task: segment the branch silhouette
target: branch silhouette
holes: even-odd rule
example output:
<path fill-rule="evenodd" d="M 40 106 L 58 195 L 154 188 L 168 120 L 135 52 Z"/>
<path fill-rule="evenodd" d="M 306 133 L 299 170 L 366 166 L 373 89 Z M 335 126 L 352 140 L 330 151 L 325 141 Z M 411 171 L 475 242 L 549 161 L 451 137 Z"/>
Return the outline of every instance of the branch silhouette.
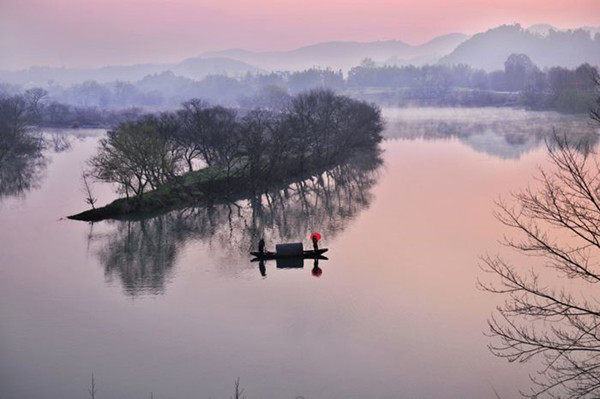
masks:
<path fill-rule="evenodd" d="M 486 255 L 481 258 L 481 269 L 495 277 L 492 281 L 486 279 L 478 283 L 481 289 L 504 297 L 505 301 L 488 320 L 489 335 L 493 338 L 489 346 L 492 353 L 511 362 L 525 362 L 534 358 L 540 358 L 544 368 L 532 377 L 532 387 L 522 394 L 527 397 L 566 397 L 571 398 L 596 397 L 600 396 L 600 298 L 596 294 L 600 277 L 600 157 L 589 145 L 569 142 L 568 137 L 556 135 L 547 145 L 550 168 L 539 168 L 535 186 L 513 194 L 509 200 L 500 199 L 496 203 L 496 216 L 501 223 L 510 228 L 513 233 L 503 239 L 504 244 L 520 253 L 540 260 L 527 269 L 522 265 L 515 266 L 499 256 Z"/>

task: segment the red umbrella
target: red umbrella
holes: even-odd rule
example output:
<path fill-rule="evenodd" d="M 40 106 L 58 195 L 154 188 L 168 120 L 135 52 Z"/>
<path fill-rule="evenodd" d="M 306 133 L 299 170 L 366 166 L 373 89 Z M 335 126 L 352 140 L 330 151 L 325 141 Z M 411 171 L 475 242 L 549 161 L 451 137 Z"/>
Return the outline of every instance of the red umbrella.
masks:
<path fill-rule="evenodd" d="M 314 241 L 316 239 L 317 241 L 321 240 L 322 237 L 320 233 L 316 232 L 315 232 L 313 233 L 312 233 L 310 237 L 311 241 Z"/>

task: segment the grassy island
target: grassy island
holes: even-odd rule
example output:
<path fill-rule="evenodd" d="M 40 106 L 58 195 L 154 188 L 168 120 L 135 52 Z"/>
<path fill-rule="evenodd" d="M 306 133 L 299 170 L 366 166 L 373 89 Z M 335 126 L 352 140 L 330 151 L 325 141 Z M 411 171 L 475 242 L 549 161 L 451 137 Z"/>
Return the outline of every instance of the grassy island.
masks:
<path fill-rule="evenodd" d="M 373 105 L 338 95 L 326 90 L 315 90 L 296 96 L 278 109 L 254 110 L 242 114 L 235 110 L 217 106 L 210 106 L 199 100 L 188 101 L 179 111 L 147 116 L 140 121 L 122 123 L 101 140 L 97 154 L 90 161 L 90 174 L 97 180 L 116 184 L 118 191 L 125 196 L 103 207 L 91 209 L 68 218 L 89 221 L 118 218 L 132 218 L 204 202 L 235 199 L 249 193 L 259 192 L 272 184 L 285 184 L 298 178 L 322 172 L 358 152 L 373 151 L 381 140 L 383 125 L 379 109 Z"/>

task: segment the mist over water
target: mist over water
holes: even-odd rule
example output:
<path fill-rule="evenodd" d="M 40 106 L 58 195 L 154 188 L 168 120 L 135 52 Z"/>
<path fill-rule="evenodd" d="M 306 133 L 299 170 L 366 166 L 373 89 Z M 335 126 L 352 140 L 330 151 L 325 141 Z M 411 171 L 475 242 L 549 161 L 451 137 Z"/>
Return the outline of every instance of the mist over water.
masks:
<path fill-rule="evenodd" d="M 190 0 L 0 1 L 0 399 L 158 399 L 517 398 L 600 398 L 600 301 L 597 287 L 600 277 L 600 0 L 518 0 L 362 0 L 274 1 Z"/>
<path fill-rule="evenodd" d="M 16 195 L 3 196 L 0 205 L 0 266 L 0 310 L 3 321 L 0 331 L 0 390 L 2 398 L 84 398 L 92 371 L 102 397 L 186 397 L 225 398 L 231 396 L 234 380 L 239 376 L 248 398 L 399 397 L 494 397 L 515 397 L 528 383 L 527 371 L 535 370 L 535 364 L 515 366 L 493 356 L 486 347 L 485 321 L 498 300 L 476 289 L 477 256 L 487 250 L 505 252 L 496 242 L 505 230 L 492 216 L 494 198 L 528 184 L 537 166 L 545 162 L 544 140 L 553 128 L 576 131 L 594 144 L 596 135 L 584 118 L 501 109 L 385 109 L 386 129 L 381 158 L 368 156 L 339 166 L 321 176 L 239 201 L 181 210 L 140 220 L 87 223 L 68 221 L 63 217 L 85 208 L 79 176 L 105 130 L 60 130 L 44 133 L 48 139 L 60 135 L 42 153 L 45 161 L 36 184 Z M 312 276 L 313 262 L 305 259 L 303 268 L 285 269 L 267 261 L 264 274 L 246 253 L 262 235 L 271 250 L 276 242 L 303 239 L 305 246 L 312 231 L 322 232 L 329 260 L 319 262 L 320 277 Z M 101 205 L 115 197 L 109 185 L 93 185 Z"/>
<path fill-rule="evenodd" d="M 600 129 L 588 118 L 583 115 L 567 115 L 554 112 L 533 112 L 520 109 L 502 108 L 383 108 L 383 114 L 388 122 L 383 136 L 390 139 L 411 140 L 421 139 L 426 140 L 458 140 L 477 151 L 505 159 L 518 159 L 525 154 L 550 144 L 558 138 L 566 137 L 571 143 L 585 143 L 592 146 L 596 145 Z"/>

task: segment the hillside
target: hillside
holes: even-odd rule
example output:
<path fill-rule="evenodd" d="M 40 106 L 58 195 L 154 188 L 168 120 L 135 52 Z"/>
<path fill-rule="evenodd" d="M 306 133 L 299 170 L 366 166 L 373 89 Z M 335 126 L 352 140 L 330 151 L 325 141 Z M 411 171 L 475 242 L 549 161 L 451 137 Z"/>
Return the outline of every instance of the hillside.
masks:
<path fill-rule="evenodd" d="M 552 25 L 548 24 L 536 24 L 526 28 L 530 32 L 535 33 L 546 36 L 551 30 L 565 32 L 569 30 L 564 29 L 560 29 Z M 596 33 L 600 33 L 600 26 L 595 27 L 593 26 L 583 26 L 579 28 L 583 30 L 589 31 L 592 37 L 594 37 Z"/>
<path fill-rule="evenodd" d="M 238 49 L 203 53 L 204 58 L 225 57 L 238 60 L 268 70 L 300 70 L 315 67 L 339 69 L 345 70 L 359 64 L 361 60 L 368 57 L 379 63 L 384 63 L 391 59 L 409 63 L 421 64 L 425 62 L 436 62 L 441 57 L 449 53 L 469 37 L 459 33 L 454 33 L 435 38 L 423 44 L 415 46 L 396 40 L 369 42 L 324 42 L 287 51 L 256 52 Z"/>
<path fill-rule="evenodd" d="M 0 71 L 0 81 L 13 84 L 40 85 L 45 85 L 51 82 L 61 85 L 69 85 L 89 80 L 94 80 L 100 83 L 104 83 L 117 80 L 130 82 L 139 80 L 148 75 L 160 73 L 166 71 L 171 71 L 180 76 L 196 79 L 200 79 L 213 74 L 222 74 L 235 77 L 243 75 L 249 72 L 260 72 L 260 69 L 238 60 L 221 57 L 203 58 L 189 58 L 178 63 L 150 64 L 143 64 L 123 66 L 109 66 L 98 68 L 67 68 L 45 67 L 32 67 L 26 70 L 12 71 Z"/>
<path fill-rule="evenodd" d="M 489 71 L 503 68 L 504 62 L 511 53 L 522 53 L 528 55 L 535 64 L 541 67 L 562 66 L 572 68 L 584 63 L 595 65 L 600 65 L 600 34 L 592 37 L 589 30 L 579 29 L 572 31 L 557 31 L 549 29 L 545 35 L 541 34 L 548 26 L 538 26 L 532 30 L 523 29 L 518 23 L 514 25 L 504 25 L 475 35 L 457 46 L 455 50 L 439 61 L 444 64 L 466 64 Z"/>

